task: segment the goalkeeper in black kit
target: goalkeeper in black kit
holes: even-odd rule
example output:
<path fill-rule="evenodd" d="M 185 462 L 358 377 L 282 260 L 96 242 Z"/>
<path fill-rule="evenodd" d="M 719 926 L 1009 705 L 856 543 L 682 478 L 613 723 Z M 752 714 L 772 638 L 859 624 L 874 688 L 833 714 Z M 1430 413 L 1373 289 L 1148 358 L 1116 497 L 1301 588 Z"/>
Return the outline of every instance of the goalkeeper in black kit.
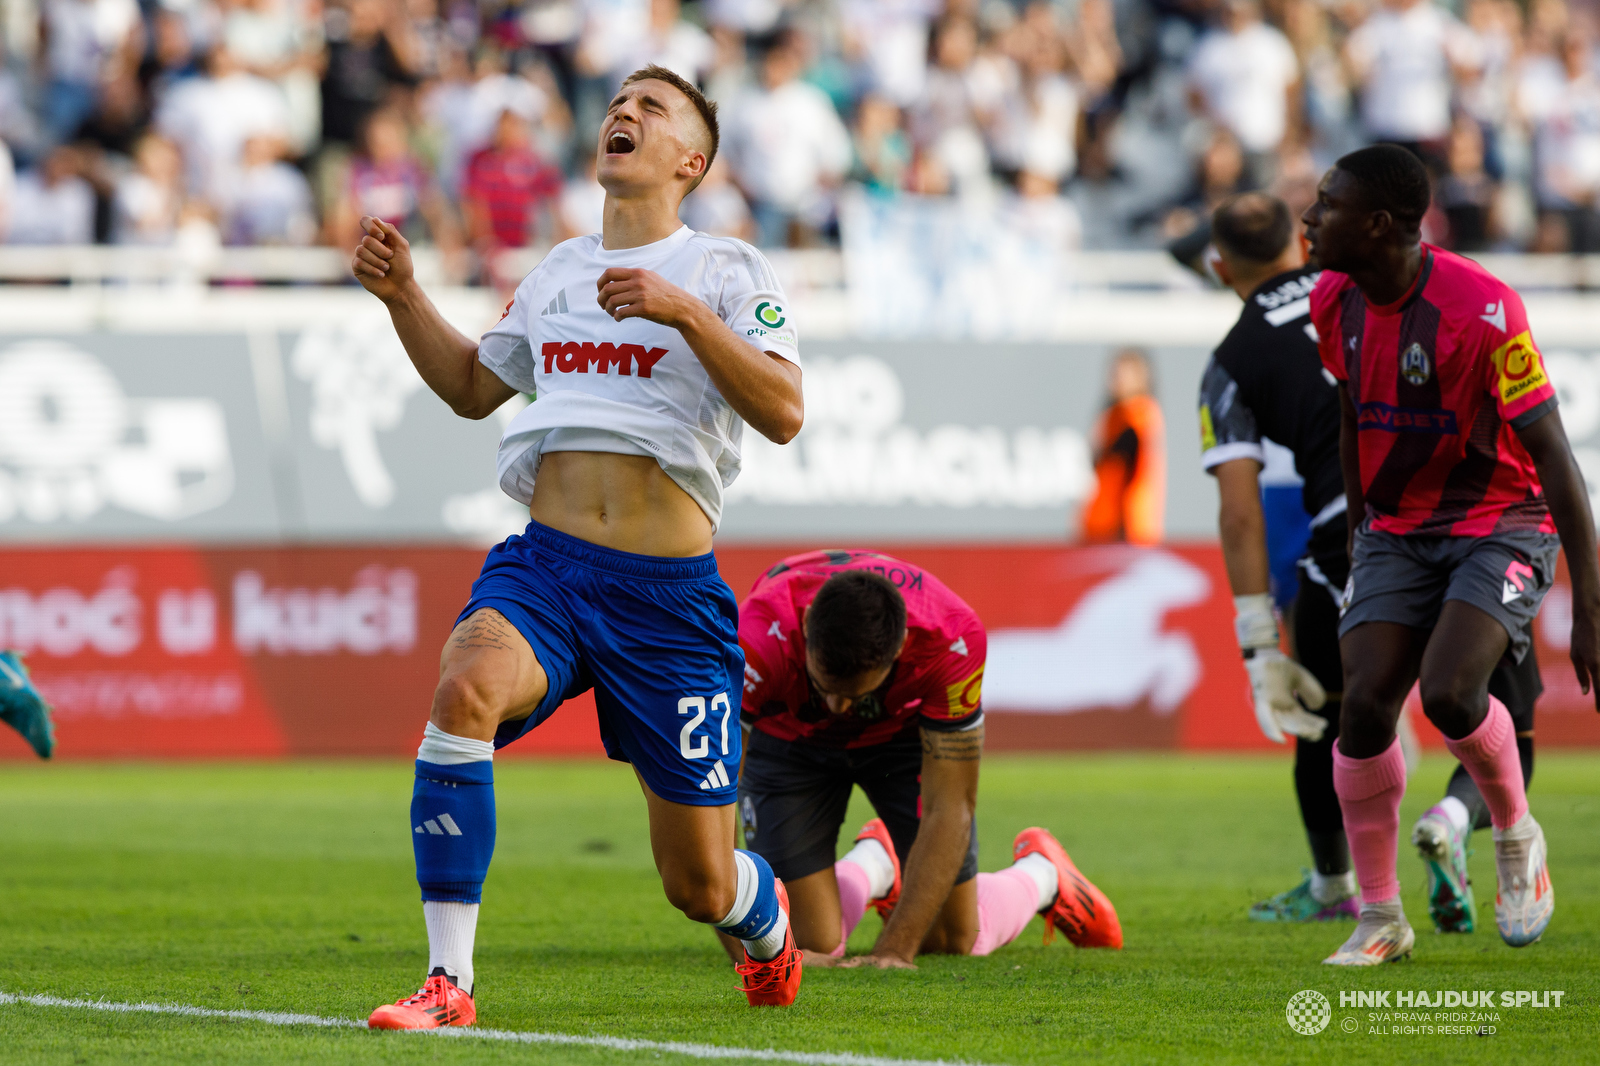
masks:
<path fill-rule="evenodd" d="M 1202 377 L 1200 404 L 1203 467 L 1217 479 L 1220 498 L 1219 526 L 1226 567 L 1236 606 L 1236 630 L 1252 688 L 1256 716 L 1263 733 L 1278 744 L 1295 736 L 1295 788 L 1314 866 L 1298 886 L 1251 906 L 1252 920 L 1296 922 L 1358 918 L 1359 902 L 1333 778 L 1332 754 L 1338 730 L 1342 672 L 1337 631 L 1340 604 L 1348 573 L 1346 506 L 1339 457 L 1340 409 L 1336 385 L 1322 367 L 1308 299 L 1320 272 L 1308 263 L 1287 205 L 1264 193 L 1246 193 L 1221 204 L 1211 220 L 1216 272 L 1245 302 L 1239 320 L 1213 354 Z M 1458 766 L 1445 798 L 1419 819 L 1412 836 L 1428 872 L 1430 913 L 1441 932 L 1471 932 L 1475 912 L 1466 866 L 1466 842 L 1473 829 L 1489 825 L 1487 808 L 1469 776 Z M 1299 586 L 1290 614 L 1290 656 L 1283 653 L 1269 589 L 1269 566 L 1259 476 L 1265 461 L 1263 439 L 1289 448 L 1303 484 L 1302 503 L 1311 520 L 1309 543 L 1298 564 Z M 1535 656 L 1528 654 L 1520 665 L 1503 658 L 1490 680 L 1490 691 L 1505 703 L 1515 721 L 1525 780 L 1532 777 L 1532 711 L 1542 688 Z"/>

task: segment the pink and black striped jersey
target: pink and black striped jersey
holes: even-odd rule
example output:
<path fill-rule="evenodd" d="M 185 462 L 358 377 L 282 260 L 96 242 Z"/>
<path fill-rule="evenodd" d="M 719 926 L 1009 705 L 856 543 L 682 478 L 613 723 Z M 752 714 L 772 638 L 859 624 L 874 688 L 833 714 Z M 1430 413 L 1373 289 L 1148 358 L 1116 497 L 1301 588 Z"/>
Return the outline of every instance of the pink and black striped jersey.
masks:
<path fill-rule="evenodd" d="M 1556 408 L 1556 395 L 1530 333 L 1524 307 L 1516 292 L 1475 263 L 1425 243 L 1422 266 L 1410 290 L 1392 305 L 1372 306 L 1347 275 L 1325 270 L 1310 299 L 1322 362 L 1331 375 L 1345 383 L 1358 415 L 1360 474 L 1371 528 L 1398 534 L 1477 536 L 1505 530 L 1555 531 L 1535 468 L 1516 433 Z"/>

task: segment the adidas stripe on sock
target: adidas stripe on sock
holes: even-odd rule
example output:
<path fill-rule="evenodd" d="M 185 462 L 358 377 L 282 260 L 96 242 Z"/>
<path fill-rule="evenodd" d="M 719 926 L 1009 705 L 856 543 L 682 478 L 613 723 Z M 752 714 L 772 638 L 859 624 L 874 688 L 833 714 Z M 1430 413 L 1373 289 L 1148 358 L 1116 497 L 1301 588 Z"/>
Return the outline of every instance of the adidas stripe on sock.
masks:
<path fill-rule="evenodd" d="M 735 902 L 728 913 L 715 927 L 742 942 L 750 958 L 760 961 L 771 960 L 782 951 L 789 922 L 778 901 L 774 876 L 770 867 L 758 854 L 743 850 L 735 850 L 735 860 L 738 878 Z"/>

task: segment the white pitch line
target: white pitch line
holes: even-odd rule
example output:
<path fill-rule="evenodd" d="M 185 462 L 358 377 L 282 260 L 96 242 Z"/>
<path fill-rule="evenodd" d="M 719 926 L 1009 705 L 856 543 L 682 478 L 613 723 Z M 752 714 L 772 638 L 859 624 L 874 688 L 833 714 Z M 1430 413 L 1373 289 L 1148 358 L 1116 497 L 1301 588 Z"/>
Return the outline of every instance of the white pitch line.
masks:
<path fill-rule="evenodd" d="M 921 1060 L 842 1053 L 787 1051 L 592 1035 L 513 1031 L 467 1027 L 451 1027 L 432 1030 L 412 1031 L 419 1035 L 518 1043 L 595 1047 L 611 1050 L 663 1052 L 704 1059 L 752 1060 L 798 1064 L 802 1066 L 983 1066 L 960 1060 Z M 276 1026 L 308 1026 L 326 1028 L 367 1029 L 366 1021 L 284 1012 L 215 1009 L 182 1004 L 131 1003 L 0 992 L 0 1005 L 21 1004 L 43 1007 L 84 1009 L 118 1013 L 145 1013 L 256 1022 Z"/>

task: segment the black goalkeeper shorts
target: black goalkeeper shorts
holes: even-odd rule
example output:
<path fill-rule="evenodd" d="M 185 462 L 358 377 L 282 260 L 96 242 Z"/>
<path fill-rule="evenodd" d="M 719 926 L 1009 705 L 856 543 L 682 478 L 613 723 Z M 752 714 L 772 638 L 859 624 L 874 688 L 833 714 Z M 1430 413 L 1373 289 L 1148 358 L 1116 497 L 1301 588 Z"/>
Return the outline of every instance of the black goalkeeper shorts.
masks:
<path fill-rule="evenodd" d="M 838 857 L 838 842 L 853 786 L 859 785 L 887 827 L 903 869 L 920 826 L 922 752 L 920 738 L 854 749 L 834 749 L 781 740 L 755 729 L 748 733 L 739 784 L 739 806 L 747 848 L 764 857 L 779 878 L 792 881 L 832 866 Z M 978 838 L 974 822 L 968 852 L 954 883 L 961 884 L 977 876 Z"/>

